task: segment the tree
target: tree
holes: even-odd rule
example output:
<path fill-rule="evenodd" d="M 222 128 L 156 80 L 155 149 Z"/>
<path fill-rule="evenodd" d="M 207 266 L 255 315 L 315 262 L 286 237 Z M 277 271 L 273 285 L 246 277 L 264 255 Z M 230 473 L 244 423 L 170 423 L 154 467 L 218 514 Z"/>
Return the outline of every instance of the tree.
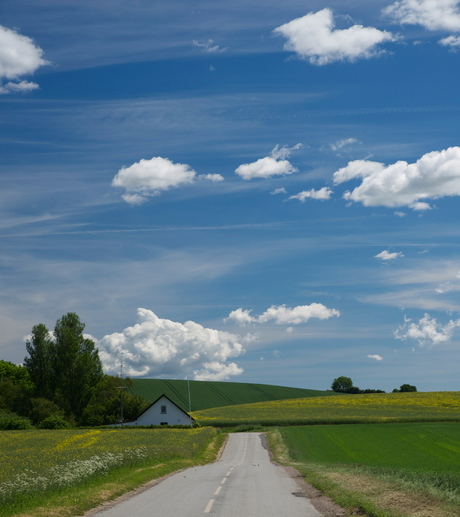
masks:
<path fill-rule="evenodd" d="M 55 378 L 52 366 L 53 344 L 50 334 L 47 328 L 44 324 L 39 324 L 32 327 L 31 339 L 26 341 L 26 348 L 29 356 L 24 358 L 24 366 L 26 367 L 35 386 L 35 395 L 40 398 L 45 398 L 49 399 L 53 397 L 55 386 Z"/>
<path fill-rule="evenodd" d="M 83 411 L 90 400 L 103 377 L 102 365 L 94 342 L 90 339 L 84 337 L 83 333 L 85 326 L 80 320 L 77 314 L 69 313 L 56 322 L 54 333 L 55 340 L 53 344 L 52 364 L 56 382 L 55 398 L 57 403 L 64 408 L 67 414 L 73 414 L 78 420 L 81 416 Z"/>
<path fill-rule="evenodd" d="M 417 392 L 417 390 L 416 386 L 411 385 L 407 384 L 403 384 L 402 386 L 401 384 L 399 391 L 398 389 L 394 389 L 393 392 Z"/>
<path fill-rule="evenodd" d="M 338 392 L 347 392 L 351 389 L 353 388 L 353 383 L 351 379 L 351 378 L 343 376 L 336 378 L 332 383 L 331 387 L 333 391 Z"/>
<path fill-rule="evenodd" d="M 35 397 L 49 400 L 63 409 L 67 417 L 79 419 L 98 385 L 103 377 L 102 367 L 98 352 L 93 341 L 82 335 L 85 327 L 76 313 L 68 313 L 56 322 L 52 337 L 45 325 L 40 324 L 33 327 L 31 340 L 26 345 L 29 356 L 24 359 L 24 363 L 35 386 Z"/>

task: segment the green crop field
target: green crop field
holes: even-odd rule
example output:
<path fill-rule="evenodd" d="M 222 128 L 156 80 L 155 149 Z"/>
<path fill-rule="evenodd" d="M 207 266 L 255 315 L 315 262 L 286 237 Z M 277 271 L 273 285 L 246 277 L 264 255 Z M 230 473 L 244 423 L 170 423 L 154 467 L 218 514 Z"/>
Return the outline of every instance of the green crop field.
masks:
<path fill-rule="evenodd" d="M 432 393 L 407 393 L 373 394 L 321 397 L 274 401 L 216 408 L 195 412 L 193 416 L 201 425 L 226 426 L 234 426 L 242 424 L 279 425 L 369 423 L 432 421 L 460 421 L 460 392 L 434 392 Z"/>
<path fill-rule="evenodd" d="M 88 479 L 106 475 L 111 471 L 120 467 L 140 465 L 150 467 L 167 461 L 193 458 L 203 451 L 215 434 L 212 428 L 190 429 L 119 429 L 103 429 L 82 430 L 84 429 L 58 430 L 5 431 L 0 433 L 1 468 L 0 473 L 0 515 L 4 515 L 5 506 L 26 500 L 29 496 L 66 489 L 85 483 Z"/>
<path fill-rule="evenodd" d="M 284 427 L 279 430 L 289 456 L 300 470 L 320 489 L 332 490 L 331 494 L 340 503 L 348 507 L 363 507 L 371 515 L 420 515 L 433 517 L 460 516 L 460 424 L 452 422 L 438 423 L 327 425 L 320 426 Z"/>
<path fill-rule="evenodd" d="M 210 408 L 257 402 L 320 396 L 337 395 L 332 392 L 260 384 L 202 381 L 190 381 L 190 388 L 192 408 L 193 412 Z M 189 405 L 188 398 L 188 382 L 183 380 L 134 379 L 134 385 L 129 389 L 133 392 L 152 402 L 164 394 L 184 410 L 188 412 Z"/>

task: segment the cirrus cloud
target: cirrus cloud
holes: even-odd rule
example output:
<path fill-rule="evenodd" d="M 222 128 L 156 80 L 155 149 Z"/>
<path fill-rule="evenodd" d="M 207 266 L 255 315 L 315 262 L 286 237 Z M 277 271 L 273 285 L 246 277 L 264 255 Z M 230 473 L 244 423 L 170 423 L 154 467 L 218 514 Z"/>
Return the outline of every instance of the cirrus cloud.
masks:
<path fill-rule="evenodd" d="M 38 84 L 19 79 L 23 76 L 33 74 L 40 67 L 50 63 L 43 58 L 43 50 L 35 44 L 31 38 L 20 34 L 16 31 L 0 25 L 0 94 L 15 93 L 26 93 L 34 90 L 38 88 Z M 5 79 L 10 81 L 8 83 L 2 84 Z"/>
<path fill-rule="evenodd" d="M 208 328 L 192 321 L 181 323 L 159 318 L 155 313 L 141 307 L 137 311 L 138 323 L 119 332 L 107 335 L 97 342 L 105 373 L 116 374 L 121 360 L 128 376 L 135 377 L 151 377 L 165 375 L 169 377 L 188 376 L 193 373 L 194 378 L 200 380 L 223 380 L 244 372 L 237 364 L 228 360 L 239 356 L 245 352 L 238 336 L 231 333 Z"/>
<path fill-rule="evenodd" d="M 374 57 L 380 53 L 377 46 L 382 43 L 398 39 L 388 31 L 381 31 L 375 28 L 357 25 L 341 30 L 335 30 L 334 16 L 331 9 L 326 8 L 315 13 L 312 12 L 302 17 L 293 20 L 274 29 L 273 34 L 284 36 L 287 40 L 283 48 L 288 51 L 294 51 L 300 58 L 308 60 L 313 65 L 324 65 L 339 61 L 355 61 L 359 59 Z"/>
<path fill-rule="evenodd" d="M 347 166 L 336 171 L 333 176 L 333 181 L 336 185 L 355 179 L 362 179 L 361 184 L 353 190 L 345 192 L 343 197 L 347 200 L 361 203 L 365 206 L 378 206 L 395 207 L 406 206 L 419 211 L 427 210 L 432 207 L 424 200 L 460 195 L 460 147 L 452 147 L 445 150 L 431 152 L 424 155 L 415 163 L 400 161 L 387 166 L 382 163 L 364 160 L 357 160 L 349 162 Z"/>

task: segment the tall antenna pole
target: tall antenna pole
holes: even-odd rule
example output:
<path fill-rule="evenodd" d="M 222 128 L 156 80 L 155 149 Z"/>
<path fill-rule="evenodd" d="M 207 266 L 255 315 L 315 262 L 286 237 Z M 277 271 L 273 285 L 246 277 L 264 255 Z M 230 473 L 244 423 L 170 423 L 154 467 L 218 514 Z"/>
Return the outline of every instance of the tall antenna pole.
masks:
<path fill-rule="evenodd" d="M 189 408 L 190 425 L 192 428 L 192 414 L 191 399 L 190 384 L 190 380 L 191 379 L 187 378 L 188 384 L 188 390 Z"/>
<path fill-rule="evenodd" d="M 119 422 L 123 428 L 124 415 L 123 417 L 124 401 L 123 397 L 124 391 L 122 390 L 126 389 L 126 386 L 120 385 L 122 386 L 117 387 L 117 389 L 120 389 L 120 415 Z M 121 385 L 123 380 L 122 374 L 123 376 L 123 363 L 121 363 L 120 366 L 120 377 Z"/>

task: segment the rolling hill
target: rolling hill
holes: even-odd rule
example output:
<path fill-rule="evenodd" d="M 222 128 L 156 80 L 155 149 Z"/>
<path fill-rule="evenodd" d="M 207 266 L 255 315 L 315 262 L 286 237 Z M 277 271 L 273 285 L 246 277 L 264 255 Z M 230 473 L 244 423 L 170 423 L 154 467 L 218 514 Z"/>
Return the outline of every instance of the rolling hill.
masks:
<path fill-rule="evenodd" d="M 263 402 L 279 400 L 332 395 L 338 395 L 333 392 L 296 388 L 261 384 L 226 382 L 202 381 L 190 381 L 190 390 L 192 411 L 196 411 L 219 407 L 258 402 Z M 136 379 L 130 389 L 131 393 L 135 393 L 152 402 L 164 394 L 185 411 L 189 410 L 188 393 L 188 382 L 184 380 Z"/>

